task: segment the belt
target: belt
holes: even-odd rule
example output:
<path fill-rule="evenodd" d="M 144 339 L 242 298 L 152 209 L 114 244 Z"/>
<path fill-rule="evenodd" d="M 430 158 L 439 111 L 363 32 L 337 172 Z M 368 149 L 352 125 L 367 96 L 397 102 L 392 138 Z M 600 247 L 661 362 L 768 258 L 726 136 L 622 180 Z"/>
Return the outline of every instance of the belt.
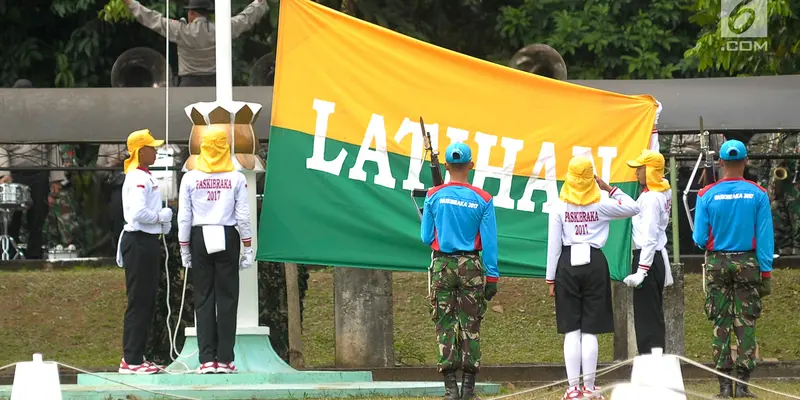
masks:
<path fill-rule="evenodd" d="M 711 253 L 720 254 L 730 254 L 728 255 L 742 254 L 755 253 L 755 249 L 751 250 L 737 251 L 710 251 Z"/>
<path fill-rule="evenodd" d="M 433 253 L 435 258 L 436 257 L 442 257 L 465 256 L 471 256 L 469 255 L 475 256 L 479 255 L 479 251 L 478 250 L 466 251 L 456 251 L 448 253 L 436 250 Z"/>
<path fill-rule="evenodd" d="M 636 252 L 640 252 L 644 249 L 633 249 L 634 254 Z M 657 249 L 656 248 L 655 253 L 659 253 L 665 248 L 660 248 L 662 249 Z"/>

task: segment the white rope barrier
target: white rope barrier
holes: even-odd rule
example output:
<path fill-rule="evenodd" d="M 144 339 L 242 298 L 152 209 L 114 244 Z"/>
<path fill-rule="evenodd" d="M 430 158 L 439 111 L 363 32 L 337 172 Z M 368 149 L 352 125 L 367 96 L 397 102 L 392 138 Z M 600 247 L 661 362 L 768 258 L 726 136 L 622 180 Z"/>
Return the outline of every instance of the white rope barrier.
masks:
<path fill-rule="evenodd" d="M 687 363 L 717 375 L 725 377 L 737 383 L 746 384 L 751 387 L 766 391 L 776 395 L 783 396 L 788 398 L 800 400 L 800 396 L 793 395 L 773 390 L 763 387 L 754 384 L 750 382 L 745 382 L 736 378 L 732 376 L 727 375 L 715 369 L 706 366 L 700 363 L 690 359 L 683 356 L 675 356 L 679 359 Z"/>
<path fill-rule="evenodd" d="M 569 379 L 559 380 L 548 384 L 540 386 L 514 393 L 485 399 L 486 400 L 497 400 L 509 398 L 521 395 L 564 384 L 569 382 Z M 632 358 L 601 369 L 595 372 L 595 377 L 601 376 L 612 371 L 620 368 L 633 362 L 633 358 Z M 578 378 L 585 377 L 582 373 Z"/>
<path fill-rule="evenodd" d="M 55 361 L 45 361 L 50 362 L 66 368 L 74 370 L 78 372 L 97 377 L 104 380 L 140 391 L 146 392 L 151 394 L 187 400 L 201 400 L 201 399 L 177 395 L 161 392 L 150 390 L 137 386 L 118 381 L 99 374 L 84 370 L 70 365 Z M 13 363 L 0 367 L 0 371 L 16 366 L 19 362 Z"/>
<path fill-rule="evenodd" d="M 773 394 L 791 399 L 800 400 L 800 396 L 798 396 L 774 390 L 749 382 L 745 382 L 735 377 L 726 374 L 683 356 L 675 356 L 680 360 L 716 375 L 728 378 L 735 382 L 748 385 L 750 387 L 765 391 Z M 690 395 L 706 399 L 714 400 L 714 397 L 687 390 L 682 391 L 678 389 L 648 385 L 633 384 L 629 382 L 618 382 L 610 385 L 601 387 L 598 393 L 605 394 L 610 394 L 614 388 L 623 385 L 666 389 L 686 395 Z M 552 387 L 568 383 L 570 379 L 565 379 L 559 381 L 509 394 L 488 398 L 484 400 L 500 400 L 519 396 L 535 392 Z M 598 377 L 629 364 L 633 363 L 634 358 L 617 363 L 599 370 L 595 373 L 595 377 Z M 531 400 L 545 397 L 550 395 L 550 392 L 533 397 Z M 583 374 L 577 378 L 584 378 Z"/>
<path fill-rule="evenodd" d="M 683 356 L 674 356 L 684 362 L 719 376 L 723 376 L 735 382 L 744 384 L 757 389 L 790 399 L 800 400 L 800 396 L 778 391 L 738 379 Z M 137 390 L 156 395 L 188 400 L 201 400 L 199 399 L 150 390 L 119 381 L 57 361 L 48 361 L 69 369 Z M 610 394 L 614 388 L 622 386 L 629 386 L 664 389 L 705 399 L 714 400 L 715 397 L 689 390 L 681 390 L 672 388 L 649 385 L 633 384 L 629 382 L 617 382 L 601 387 L 597 393 L 602 394 Z M 568 383 L 569 379 L 565 379 L 510 394 L 487 398 L 484 400 L 501 400 L 536 392 L 541 390 Z M 597 370 L 594 375 L 598 377 L 633 363 L 634 357 Z M 0 371 L 16 366 L 20 362 L 16 362 L 0 367 Z M 553 395 L 548 392 L 535 396 L 531 400 Z M 582 373 L 579 378 L 585 377 Z"/>

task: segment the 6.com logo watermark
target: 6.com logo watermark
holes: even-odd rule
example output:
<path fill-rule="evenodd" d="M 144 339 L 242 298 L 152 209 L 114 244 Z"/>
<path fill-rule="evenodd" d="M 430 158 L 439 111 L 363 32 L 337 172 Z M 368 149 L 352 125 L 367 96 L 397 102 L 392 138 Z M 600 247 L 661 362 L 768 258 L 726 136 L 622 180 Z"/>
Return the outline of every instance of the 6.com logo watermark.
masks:
<path fill-rule="evenodd" d="M 720 16 L 721 30 L 721 36 L 724 40 L 723 51 L 768 51 L 767 30 L 768 15 L 767 10 L 767 0 L 721 0 L 721 12 Z"/>

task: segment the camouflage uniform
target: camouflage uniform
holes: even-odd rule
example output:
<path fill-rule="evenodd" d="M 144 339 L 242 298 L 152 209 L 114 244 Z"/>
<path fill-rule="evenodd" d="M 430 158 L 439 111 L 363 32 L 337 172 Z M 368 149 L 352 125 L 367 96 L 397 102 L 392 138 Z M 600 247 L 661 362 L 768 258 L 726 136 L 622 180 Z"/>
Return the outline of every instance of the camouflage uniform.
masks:
<path fill-rule="evenodd" d="M 435 258 L 431 266 L 430 299 L 431 316 L 436 326 L 439 359 L 437 364 L 439 372 L 461 368 L 465 371 L 478 373 L 481 358 L 480 339 L 480 327 L 487 305 L 484 295 L 484 269 L 479 255 L 460 255 Z"/>
<path fill-rule="evenodd" d="M 774 225 L 775 235 L 775 248 L 778 253 L 784 255 L 795 255 L 800 254 L 800 160 L 785 160 L 779 165 L 787 170 L 787 179 L 774 181 L 774 198 L 772 202 L 772 210 L 774 218 L 782 223 Z M 795 135 L 795 142 L 788 141 L 783 148 L 788 150 L 794 148 L 795 153 L 800 152 L 800 142 Z"/>
<path fill-rule="evenodd" d="M 713 321 L 713 334 L 712 351 L 716 370 L 729 371 L 735 367 L 739 370 L 752 371 L 755 367 L 756 333 L 756 320 L 761 316 L 762 304 L 758 288 L 761 281 L 759 266 L 754 253 L 716 253 L 708 252 L 707 257 L 707 294 L 705 304 L 705 312 L 708 319 Z"/>
<path fill-rule="evenodd" d="M 50 209 L 44 226 L 45 238 L 45 243 L 50 247 L 61 245 L 65 247 L 72 244 L 81 250 L 80 230 L 81 225 L 78 219 L 78 212 L 79 205 L 76 199 L 75 186 L 68 183 L 54 198 L 54 203 Z M 72 145 L 59 145 L 58 148 L 64 167 L 70 167 L 76 165 L 76 146 Z M 71 173 L 66 176 L 70 177 Z"/>
<path fill-rule="evenodd" d="M 781 221 L 781 223 L 775 225 L 775 248 L 779 254 L 786 255 L 795 255 L 800 254 L 800 183 L 791 184 L 792 175 L 787 179 L 776 184 L 776 199 L 772 203 L 772 212 L 776 221 Z"/>

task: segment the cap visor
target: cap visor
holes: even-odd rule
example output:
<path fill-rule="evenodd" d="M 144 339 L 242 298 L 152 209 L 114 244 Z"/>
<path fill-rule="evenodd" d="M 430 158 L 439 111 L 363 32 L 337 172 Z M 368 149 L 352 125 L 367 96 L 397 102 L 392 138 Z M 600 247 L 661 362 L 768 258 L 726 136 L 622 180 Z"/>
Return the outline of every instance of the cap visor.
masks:
<path fill-rule="evenodd" d="M 632 161 L 627 161 L 627 165 L 632 168 L 636 168 L 645 165 L 634 160 L 630 160 Z"/>
<path fill-rule="evenodd" d="M 164 140 L 153 140 L 153 141 L 147 144 L 147 146 L 154 147 L 158 147 L 162 146 L 165 142 Z"/>

